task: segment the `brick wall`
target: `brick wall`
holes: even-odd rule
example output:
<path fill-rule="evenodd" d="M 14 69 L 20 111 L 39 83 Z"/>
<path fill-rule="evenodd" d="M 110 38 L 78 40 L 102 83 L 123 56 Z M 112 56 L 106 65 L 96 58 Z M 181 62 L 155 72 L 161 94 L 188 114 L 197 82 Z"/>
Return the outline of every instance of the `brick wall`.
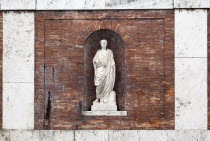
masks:
<path fill-rule="evenodd" d="M 171 10 L 131 10 L 129 11 L 86 11 L 80 12 L 76 11 L 60 12 L 36 12 L 35 17 L 35 34 L 36 38 L 35 45 L 35 122 L 35 129 L 174 129 L 174 12 Z M 88 50 L 88 46 L 85 42 L 89 35 L 101 29 L 108 29 L 117 34 L 112 37 L 122 38 L 122 42 L 123 48 L 120 52 L 120 56 L 124 57 L 122 60 L 115 58 L 117 65 L 122 61 L 122 66 L 125 76 L 120 82 L 116 81 L 115 89 L 120 92 L 117 98 L 119 104 L 119 108 L 128 111 L 128 117 L 85 117 L 81 115 L 82 109 L 89 109 L 92 99 L 94 99 L 94 93 L 88 99 L 84 88 L 93 88 L 91 91 L 95 92 L 92 84 L 88 85 L 85 80 L 91 79 L 92 76 L 87 76 L 88 72 L 84 70 L 90 68 L 90 64 L 85 64 L 92 59 L 85 57 Z M 88 51 L 93 55 L 99 46 L 95 46 L 95 49 Z M 117 49 L 111 46 L 108 46 L 114 50 L 115 57 L 117 57 Z M 94 45 L 101 39 L 100 38 L 95 39 Z M 121 76 L 119 70 L 116 75 Z M 122 91 L 119 84 L 122 84 Z"/>

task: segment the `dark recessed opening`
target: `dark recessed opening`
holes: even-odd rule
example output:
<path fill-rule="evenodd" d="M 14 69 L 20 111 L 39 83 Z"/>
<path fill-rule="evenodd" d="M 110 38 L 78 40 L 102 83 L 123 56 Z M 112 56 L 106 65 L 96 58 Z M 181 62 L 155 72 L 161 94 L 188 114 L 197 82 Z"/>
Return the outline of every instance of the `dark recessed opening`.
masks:
<path fill-rule="evenodd" d="M 117 96 L 117 100 L 118 110 L 124 110 L 124 99 L 125 91 L 124 87 L 125 83 L 125 61 L 124 54 L 125 50 L 124 46 L 123 41 L 120 35 L 115 32 L 111 30 L 106 29 L 102 29 L 94 32 L 89 35 L 85 42 L 84 49 L 84 55 L 85 53 L 84 62 L 85 66 L 84 77 L 85 81 L 84 82 L 84 92 L 83 111 L 91 110 L 90 109 L 90 108 L 92 104 L 96 97 L 96 93 L 95 91 L 96 89 L 94 85 L 94 70 L 92 61 L 97 51 L 97 50 L 101 48 L 100 44 L 100 40 L 105 39 L 109 42 L 107 48 L 112 50 L 114 55 L 115 65 L 116 63 L 116 78 L 115 82 L 114 91 L 116 91 Z"/>

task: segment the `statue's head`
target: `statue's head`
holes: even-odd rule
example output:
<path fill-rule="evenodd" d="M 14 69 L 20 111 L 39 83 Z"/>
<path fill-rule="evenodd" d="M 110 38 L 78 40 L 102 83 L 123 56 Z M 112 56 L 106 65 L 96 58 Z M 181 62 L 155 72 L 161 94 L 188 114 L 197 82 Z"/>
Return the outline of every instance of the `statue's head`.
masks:
<path fill-rule="evenodd" d="M 106 49 L 107 45 L 107 40 L 106 39 L 102 39 L 100 42 L 102 49 Z"/>

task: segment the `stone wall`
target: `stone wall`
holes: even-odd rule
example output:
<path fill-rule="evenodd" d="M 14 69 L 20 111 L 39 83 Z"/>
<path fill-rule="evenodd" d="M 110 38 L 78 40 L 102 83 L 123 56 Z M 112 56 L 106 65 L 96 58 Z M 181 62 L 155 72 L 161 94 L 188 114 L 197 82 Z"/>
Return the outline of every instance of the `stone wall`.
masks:
<path fill-rule="evenodd" d="M 27 0 L 15 0 L 17 1 L 11 0 L 2 0 L 0 1 L 1 5 L 1 10 L 83 10 L 87 9 L 91 10 L 92 9 L 164 9 L 185 8 L 210 8 L 210 4 L 209 0 L 99 0 L 101 1 L 95 0 L 83 0 L 79 1 L 75 0 Z"/>
<path fill-rule="evenodd" d="M 0 133 L 0 137 L 1 141 L 55 141 L 209 141 L 210 139 L 210 132 L 205 130 L 35 130 L 31 131 L 27 130 L 11 130 L 9 131 L 1 131 Z"/>
<path fill-rule="evenodd" d="M 131 0 L 104 0 L 100 1 L 92 0 L 82 0 L 84 1 L 72 0 L 1 0 L 0 31 L 0 53 L 3 48 L 2 59 L 0 58 L 2 73 L 0 73 L 2 92 L 0 90 L 0 98 L 2 97 L 0 104 L 1 109 L 0 124 L 2 121 L 2 128 L 0 140 L 5 141 L 9 140 L 13 141 L 24 140 L 101 140 L 141 140 L 145 141 L 152 140 L 156 141 L 173 140 L 207 141 L 210 140 L 210 132 L 207 130 L 210 125 L 208 115 L 209 104 L 208 99 L 208 87 L 209 73 L 208 69 L 209 61 L 207 47 L 209 43 L 209 16 L 210 0 Z M 175 112 L 172 126 L 163 130 L 140 130 L 143 129 L 159 129 L 153 126 L 148 127 L 148 122 L 142 125 L 143 128 L 135 128 L 136 130 L 120 130 L 124 128 L 114 128 L 119 130 L 59 130 L 33 130 L 36 129 L 68 129 L 69 124 L 66 123 L 67 127 L 64 127 L 65 124 L 58 122 L 55 127 L 51 128 L 49 126 L 45 128 L 42 127 L 45 114 L 44 109 L 46 103 L 47 95 L 36 95 L 39 93 L 43 93 L 44 85 L 39 85 L 38 79 L 43 79 L 40 75 L 44 69 L 42 55 L 43 48 L 38 49 L 37 46 L 42 46 L 42 42 L 44 42 L 44 38 L 37 38 L 42 35 L 45 30 L 45 24 L 37 22 L 38 17 L 40 13 L 47 16 L 47 13 L 54 13 L 54 17 L 60 17 L 65 19 L 68 14 L 72 14 L 77 10 L 102 10 L 107 12 L 114 10 L 115 12 L 124 11 L 128 11 L 132 11 L 145 9 L 149 13 L 155 9 L 161 13 L 161 9 L 166 9 L 162 11 L 173 11 L 174 21 L 169 21 L 169 26 L 174 23 L 174 38 L 175 47 L 174 58 L 175 76 L 175 81 L 169 81 L 175 85 L 174 98 L 175 104 L 171 106 Z M 139 125 L 132 122 L 125 129 L 129 129 L 134 125 Z M 163 127 L 157 120 L 153 125 Z M 36 119 L 40 119 L 40 125 L 36 123 Z M 40 69 L 40 72 L 35 71 L 35 68 Z M 56 10 L 67 10 L 62 12 Z M 171 113 L 171 109 L 166 111 Z M 42 110 L 42 114 L 37 114 Z M 41 12 L 37 10 L 46 10 Z M 81 47 L 76 50 L 82 50 Z M 55 10 L 51 12 L 47 10 Z M 137 107 L 134 111 L 138 111 Z M 98 128 L 103 129 L 103 127 Z"/>

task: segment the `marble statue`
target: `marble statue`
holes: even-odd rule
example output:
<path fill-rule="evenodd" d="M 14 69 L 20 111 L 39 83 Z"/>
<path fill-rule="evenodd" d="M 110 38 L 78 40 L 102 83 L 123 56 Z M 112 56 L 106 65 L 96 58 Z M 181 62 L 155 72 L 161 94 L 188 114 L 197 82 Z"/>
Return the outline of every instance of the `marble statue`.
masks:
<path fill-rule="evenodd" d="M 115 91 L 113 91 L 115 80 L 115 63 L 112 50 L 108 49 L 107 48 L 107 40 L 104 39 L 100 41 L 101 49 L 98 50 L 95 55 L 93 59 L 94 73 L 94 83 L 96 87 L 96 99 L 91 107 L 91 110 L 101 110 L 112 111 L 116 111 L 117 110 L 116 101 L 116 95 Z"/>

